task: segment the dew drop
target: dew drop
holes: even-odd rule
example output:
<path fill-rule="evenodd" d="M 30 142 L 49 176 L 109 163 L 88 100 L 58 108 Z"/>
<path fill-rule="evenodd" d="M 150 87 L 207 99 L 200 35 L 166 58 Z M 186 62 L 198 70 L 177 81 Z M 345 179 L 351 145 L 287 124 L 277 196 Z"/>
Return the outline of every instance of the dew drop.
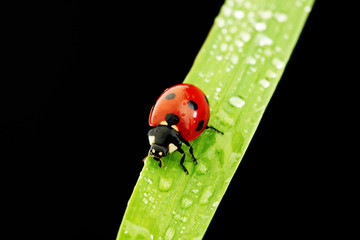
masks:
<path fill-rule="evenodd" d="M 243 107 L 245 104 L 245 100 L 244 100 L 238 96 L 234 96 L 230 98 L 229 101 L 232 106 L 239 108 Z"/>
<path fill-rule="evenodd" d="M 254 24 L 255 31 L 256 30 L 258 31 L 262 31 L 266 30 L 267 26 L 264 22 L 258 22 Z"/>
<path fill-rule="evenodd" d="M 220 201 L 215 201 L 212 205 L 212 207 L 216 208 L 220 203 Z"/>
<path fill-rule="evenodd" d="M 273 44 L 273 40 L 266 35 L 261 33 L 259 33 L 257 37 L 257 39 L 259 46 L 268 46 Z"/>
<path fill-rule="evenodd" d="M 232 178 L 230 177 L 231 178 L 227 178 L 224 182 L 225 184 L 229 184 L 230 183 Z"/>
<path fill-rule="evenodd" d="M 253 11 L 249 11 L 251 12 L 248 12 L 248 18 L 249 22 L 250 22 L 254 23 L 255 19 L 254 21 L 255 13 Z"/>
<path fill-rule="evenodd" d="M 221 55 L 217 55 L 216 58 L 219 62 L 220 61 L 223 59 L 223 56 Z"/>
<path fill-rule="evenodd" d="M 305 12 L 308 13 L 311 11 L 311 6 L 305 6 L 304 9 Z"/>
<path fill-rule="evenodd" d="M 268 80 L 264 79 L 260 79 L 259 82 L 259 83 L 262 87 L 267 88 L 270 86 L 270 82 Z"/>
<path fill-rule="evenodd" d="M 151 179 L 144 177 L 144 180 L 148 182 L 150 184 L 152 184 L 153 183 Z"/>
<path fill-rule="evenodd" d="M 232 58 L 230 60 L 233 64 L 237 64 L 239 60 L 239 59 L 238 55 L 234 54 L 230 57 Z"/>
<path fill-rule="evenodd" d="M 272 11 L 270 10 L 266 10 L 264 11 L 260 11 L 258 12 L 259 16 L 263 19 L 266 20 L 272 17 L 273 15 Z"/>
<path fill-rule="evenodd" d="M 253 65 L 256 64 L 256 59 L 254 57 L 250 56 L 249 56 L 245 59 L 245 63 Z"/>
<path fill-rule="evenodd" d="M 196 171 L 197 174 L 200 175 L 206 174 L 207 170 L 207 169 L 206 165 L 201 162 L 197 168 Z"/>
<path fill-rule="evenodd" d="M 230 156 L 229 160 L 230 162 L 237 163 L 241 161 L 241 154 L 239 153 L 232 153 Z M 239 143 L 238 139 L 239 141 L 240 140 L 241 143 L 241 140 L 244 140 L 240 138 L 243 136 L 239 137 L 239 139 L 238 138 L 236 142 L 238 145 Z M 231 178 L 230 179 L 231 181 Z M 226 181 L 225 182 L 226 184 Z"/>
<path fill-rule="evenodd" d="M 189 208 L 192 204 L 193 202 L 194 201 L 190 198 L 185 196 L 185 197 L 182 198 L 181 203 L 181 207 L 185 209 Z"/>
<path fill-rule="evenodd" d="M 269 70 L 266 72 L 266 76 L 269 78 L 276 78 L 278 76 L 277 73 L 273 72 L 275 71 Z"/>
<path fill-rule="evenodd" d="M 264 50 L 264 55 L 268 57 L 272 55 L 273 53 L 273 51 L 269 48 L 268 48 Z"/>
<path fill-rule="evenodd" d="M 235 40 L 235 44 L 238 48 L 242 48 L 244 46 L 244 42 L 240 40 Z"/>
<path fill-rule="evenodd" d="M 230 42 L 232 39 L 231 35 L 226 35 L 225 37 L 225 41 Z"/>
<path fill-rule="evenodd" d="M 124 229 L 125 239 L 153 239 L 153 236 L 147 228 L 137 225 L 127 220 L 125 220 L 124 223 Z"/>
<path fill-rule="evenodd" d="M 235 51 L 234 50 L 234 46 L 232 45 L 230 45 L 228 50 L 231 52 Z"/>
<path fill-rule="evenodd" d="M 278 69 L 281 69 L 285 67 L 285 63 L 279 59 L 278 58 L 274 58 L 272 61 L 273 65 Z"/>
<path fill-rule="evenodd" d="M 241 19 L 244 18 L 244 14 L 245 15 L 243 11 L 239 10 L 235 10 L 233 14 L 235 15 L 233 16 L 237 19 Z"/>
<path fill-rule="evenodd" d="M 229 7 L 225 6 L 223 8 L 223 12 L 225 16 L 230 16 L 232 11 L 233 10 Z"/>
<path fill-rule="evenodd" d="M 175 228 L 174 228 L 170 226 L 170 228 L 169 226 L 165 233 L 164 239 L 166 240 L 170 240 L 173 239 L 175 232 Z"/>
<path fill-rule="evenodd" d="M 228 49 L 228 45 L 226 43 L 222 43 L 220 46 L 220 50 L 222 51 L 226 51 Z"/>
<path fill-rule="evenodd" d="M 249 3 L 248 1 L 244 3 L 244 7 L 248 9 L 251 8 L 252 5 L 250 1 Z"/>
<path fill-rule="evenodd" d="M 170 178 L 161 177 L 159 183 L 159 190 L 162 191 L 167 191 L 171 188 L 172 184 L 172 179 Z"/>
<path fill-rule="evenodd" d="M 217 25 L 220 27 L 224 27 L 225 25 L 225 20 L 223 18 L 219 17 L 215 20 L 217 21 Z"/>
<path fill-rule="evenodd" d="M 288 17 L 285 13 L 275 13 L 275 14 L 274 16 L 277 21 L 281 23 L 287 21 Z"/>
<path fill-rule="evenodd" d="M 301 7 L 303 3 L 300 1 L 296 1 L 295 4 L 297 7 Z"/>
<path fill-rule="evenodd" d="M 143 198 L 142 201 L 146 204 L 148 204 L 148 200 L 145 198 Z"/>
<path fill-rule="evenodd" d="M 237 28 L 236 26 L 232 26 L 229 30 L 230 33 L 232 34 L 236 33 L 238 29 Z"/>
<path fill-rule="evenodd" d="M 247 32 L 241 32 L 239 35 L 241 39 L 245 42 L 248 42 L 250 40 L 251 36 L 251 34 Z"/>
<path fill-rule="evenodd" d="M 209 202 L 209 198 L 213 195 L 214 187 L 212 186 L 206 186 L 200 198 L 199 202 L 201 205 L 205 204 Z"/>

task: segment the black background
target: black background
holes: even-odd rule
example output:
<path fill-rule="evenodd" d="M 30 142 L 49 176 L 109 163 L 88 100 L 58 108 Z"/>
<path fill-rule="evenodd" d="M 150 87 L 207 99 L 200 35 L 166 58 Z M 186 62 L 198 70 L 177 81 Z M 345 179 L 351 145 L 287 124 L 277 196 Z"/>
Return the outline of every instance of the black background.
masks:
<path fill-rule="evenodd" d="M 149 110 L 161 92 L 168 87 L 183 81 L 221 6 L 223 1 L 160 1 L 102 2 L 50 1 L 46 3 L 16 3 L 7 8 L 9 14 L 4 23 L 3 39 L 4 59 L 0 107 L 1 138 L 2 216 L 6 222 L 4 229 L 11 232 L 10 239 L 19 239 L 22 234 L 29 239 L 89 239 L 114 240 L 129 198 L 143 165 L 141 161 L 148 151 L 147 124 Z M 351 119 L 356 117 L 356 108 L 348 111 L 344 108 L 351 100 L 342 101 L 348 88 L 356 88 L 356 82 L 352 82 L 345 69 L 352 60 L 343 54 L 345 47 L 352 46 L 355 37 L 345 29 L 352 23 L 351 16 L 330 1 L 317 1 L 275 93 L 266 111 L 259 127 L 204 238 L 208 240 L 234 236 L 244 239 L 254 239 L 259 236 L 292 238 L 298 236 L 321 236 L 348 232 L 351 226 L 343 230 L 344 214 L 353 212 L 346 208 L 351 199 L 344 187 L 351 181 L 344 177 L 343 168 L 346 163 L 334 160 L 344 159 L 347 149 L 341 150 L 346 125 L 341 116 Z M 339 85 L 339 78 L 345 83 Z"/>

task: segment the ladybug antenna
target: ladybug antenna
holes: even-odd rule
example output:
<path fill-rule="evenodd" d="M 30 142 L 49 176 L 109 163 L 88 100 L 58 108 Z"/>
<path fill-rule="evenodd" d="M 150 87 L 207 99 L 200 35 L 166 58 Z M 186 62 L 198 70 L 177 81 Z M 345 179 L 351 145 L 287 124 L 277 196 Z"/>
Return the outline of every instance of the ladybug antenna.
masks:
<path fill-rule="evenodd" d="M 162 158 L 155 156 L 151 155 L 149 155 L 153 157 L 153 159 L 160 162 L 159 165 L 159 167 L 164 168 L 165 166 L 163 161 Z"/>

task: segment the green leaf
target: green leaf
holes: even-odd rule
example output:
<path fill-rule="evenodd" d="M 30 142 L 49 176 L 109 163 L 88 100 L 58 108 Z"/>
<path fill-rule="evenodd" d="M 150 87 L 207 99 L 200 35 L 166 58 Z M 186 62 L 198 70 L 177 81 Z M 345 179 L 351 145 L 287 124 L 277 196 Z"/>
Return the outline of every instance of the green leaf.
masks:
<path fill-rule="evenodd" d="M 190 154 L 186 156 L 185 165 L 190 174 L 186 175 L 179 164 L 182 155 L 177 152 L 163 158 L 166 168 L 159 168 L 158 163 L 149 157 L 146 161 L 127 208 L 116 240 L 135 239 L 202 239 L 211 220 L 246 150 L 287 63 L 313 4 L 313 0 L 227 0 L 223 6 L 185 81 L 201 88 L 209 99 L 211 112 L 210 125 L 224 132 L 224 136 L 209 129 L 191 143 L 198 161 L 197 165 L 193 164 Z"/>

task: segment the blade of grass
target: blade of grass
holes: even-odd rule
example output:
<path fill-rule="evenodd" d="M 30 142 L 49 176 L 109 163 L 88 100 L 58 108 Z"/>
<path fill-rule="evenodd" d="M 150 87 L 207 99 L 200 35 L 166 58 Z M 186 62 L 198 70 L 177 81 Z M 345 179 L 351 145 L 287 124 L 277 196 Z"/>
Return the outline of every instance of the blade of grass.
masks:
<path fill-rule="evenodd" d="M 179 164 L 182 155 L 176 152 L 165 158 L 164 163 L 168 166 L 164 169 L 159 168 L 158 163 L 150 158 L 147 159 L 131 197 L 118 233 L 117 240 L 130 239 L 201 239 L 205 232 L 240 162 L 282 74 L 313 4 L 313 0 L 227 0 L 223 6 L 185 81 L 198 86 L 206 93 L 211 105 L 211 115 L 210 124 L 223 131 L 224 135 L 217 134 L 211 131 L 206 131 L 192 143 L 199 163 L 194 166 L 189 154 L 184 163 L 190 174 L 185 175 Z"/>

